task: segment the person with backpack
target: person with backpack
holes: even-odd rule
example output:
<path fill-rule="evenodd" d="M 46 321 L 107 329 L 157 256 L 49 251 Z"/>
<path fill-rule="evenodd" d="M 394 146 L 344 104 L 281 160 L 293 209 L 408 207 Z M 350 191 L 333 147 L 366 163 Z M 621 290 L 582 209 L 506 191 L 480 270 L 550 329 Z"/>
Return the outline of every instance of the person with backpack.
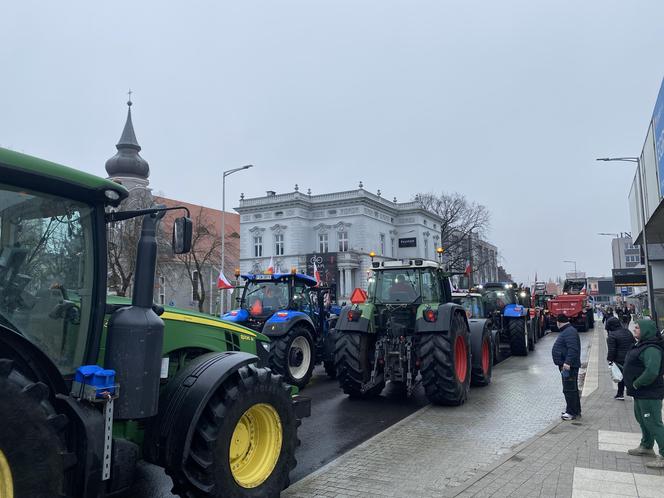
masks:
<path fill-rule="evenodd" d="M 635 326 L 634 332 L 637 342 L 626 355 L 624 369 L 624 380 L 627 390 L 627 394 L 634 397 L 634 411 L 636 419 L 640 426 L 642 435 L 639 447 L 628 450 L 629 455 L 656 456 L 653 447 L 656 441 L 660 452 L 655 461 L 647 462 L 646 466 L 650 468 L 664 469 L 664 425 L 662 421 L 662 400 L 664 396 L 664 345 L 661 337 L 657 330 L 655 322 L 651 320 L 639 320 Z"/>
<path fill-rule="evenodd" d="M 611 366 L 614 363 L 623 371 L 626 356 L 636 341 L 633 335 L 624 324 L 624 319 L 622 327 L 619 320 L 615 317 L 610 317 L 606 322 L 605 326 L 607 333 L 607 347 L 608 349 L 607 360 Z M 618 388 L 614 399 L 619 400 L 624 400 L 624 379 L 618 383 Z"/>

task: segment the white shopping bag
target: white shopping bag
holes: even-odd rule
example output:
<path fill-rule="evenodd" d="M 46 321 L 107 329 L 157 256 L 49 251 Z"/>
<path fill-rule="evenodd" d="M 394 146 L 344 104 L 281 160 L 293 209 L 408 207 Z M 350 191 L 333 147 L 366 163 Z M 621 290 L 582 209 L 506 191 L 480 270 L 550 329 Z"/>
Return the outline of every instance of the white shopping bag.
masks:
<path fill-rule="evenodd" d="M 618 383 L 622 381 L 623 379 L 623 375 L 619 367 L 616 363 L 612 363 L 609 365 L 609 369 L 611 377 L 614 383 Z"/>

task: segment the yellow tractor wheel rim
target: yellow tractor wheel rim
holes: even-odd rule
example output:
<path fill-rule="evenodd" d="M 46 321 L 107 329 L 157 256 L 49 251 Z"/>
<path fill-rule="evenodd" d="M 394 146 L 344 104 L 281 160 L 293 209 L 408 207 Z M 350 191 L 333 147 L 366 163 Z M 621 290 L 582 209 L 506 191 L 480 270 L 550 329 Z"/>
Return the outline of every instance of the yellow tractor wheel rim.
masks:
<path fill-rule="evenodd" d="M 264 403 L 260 403 L 252 406 L 241 416 L 233 432 L 229 450 L 231 471 L 234 479 L 243 488 L 255 488 L 267 480 L 272 473 L 278 461 L 282 445 L 282 425 L 279 415 L 273 406 Z"/>
<path fill-rule="evenodd" d="M 0 452 L 0 498 L 14 498 L 13 487 L 13 481 L 9 463 L 1 449 Z"/>

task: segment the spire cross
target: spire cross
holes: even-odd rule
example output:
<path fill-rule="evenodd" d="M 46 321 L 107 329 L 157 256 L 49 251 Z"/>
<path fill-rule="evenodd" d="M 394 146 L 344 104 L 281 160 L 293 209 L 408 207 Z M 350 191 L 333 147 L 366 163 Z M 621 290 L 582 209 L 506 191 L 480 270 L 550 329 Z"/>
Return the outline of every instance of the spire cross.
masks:
<path fill-rule="evenodd" d="M 130 106 L 132 105 L 131 96 L 133 92 L 132 92 L 130 88 L 128 92 L 128 100 L 127 105 Z"/>

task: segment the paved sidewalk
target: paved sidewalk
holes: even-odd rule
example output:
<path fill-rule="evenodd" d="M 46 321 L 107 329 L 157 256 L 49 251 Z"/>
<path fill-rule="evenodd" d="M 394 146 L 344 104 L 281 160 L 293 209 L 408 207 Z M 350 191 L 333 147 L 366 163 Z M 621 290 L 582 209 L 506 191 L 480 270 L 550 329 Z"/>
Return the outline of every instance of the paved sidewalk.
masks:
<path fill-rule="evenodd" d="M 572 422 L 555 421 L 550 400 L 546 402 L 529 392 L 520 396 L 535 404 L 536 415 L 523 416 L 529 409 L 520 404 L 519 393 L 507 399 L 491 399 L 491 387 L 470 399 L 462 408 L 451 409 L 427 406 L 290 487 L 282 495 L 290 497 L 323 496 L 468 497 L 565 497 L 664 496 L 664 472 L 646 469 L 645 458 L 627 455 L 625 450 L 638 444 L 640 432 L 633 415 L 633 402 L 630 397 L 623 401 L 614 400 L 615 388 L 606 368 L 606 351 L 605 332 L 598 322 L 590 342 L 593 346 L 587 359 L 588 369 L 585 374 L 585 391 L 582 398 L 583 419 Z M 555 334 L 538 344 L 538 363 L 529 367 L 532 374 L 550 366 L 544 357 L 548 357 Z M 518 430 L 504 417 L 502 427 L 486 419 L 505 416 L 502 405 L 514 407 L 523 430 Z M 498 369 L 495 383 L 516 381 L 524 376 Z M 555 403 L 563 405 L 560 380 L 553 378 L 556 392 Z M 539 424 L 538 434 L 524 442 L 524 434 Z M 550 397 L 552 385 L 540 380 L 539 388 Z M 481 444 L 469 432 L 478 428 L 484 431 Z M 466 417 L 468 435 L 464 426 L 456 417 Z M 454 428 L 454 433 L 445 433 L 445 426 Z M 523 358 L 512 358 L 516 366 Z"/>
<path fill-rule="evenodd" d="M 582 401 L 583 419 L 572 422 L 557 422 L 537 437 L 525 443 L 501 461 L 486 469 L 484 473 L 456 488 L 446 489 L 442 496 L 475 497 L 592 497 L 664 497 L 664 471 L 649 469 L 644 465 L 649 459 L 627 455 L 626 450 L 639 445 L 640 431 L 633 414 L 633 400 L 629 397 L 624 401 L 613 400 L 615 385 L 610 379 L 606 365 L 606 349 L 605 332 L 599 322 L 596 328 Z"/>

